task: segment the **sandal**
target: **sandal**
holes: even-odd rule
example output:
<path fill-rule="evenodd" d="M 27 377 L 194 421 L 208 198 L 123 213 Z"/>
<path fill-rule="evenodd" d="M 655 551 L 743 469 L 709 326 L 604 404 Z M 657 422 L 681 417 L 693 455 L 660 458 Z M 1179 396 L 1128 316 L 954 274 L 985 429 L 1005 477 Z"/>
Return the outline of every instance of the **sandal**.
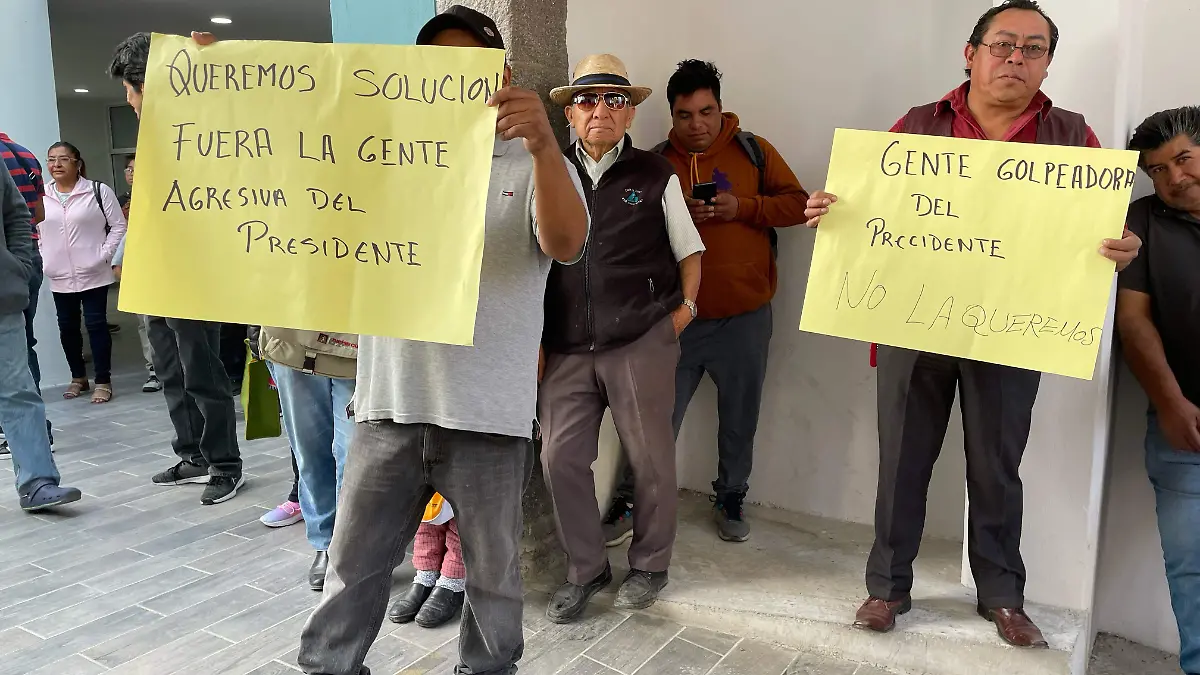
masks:
<path fill-rule="evenodd" d="M 63 394 L 63 398 L 69 400 L 74 399 L 79 397 L 81 393 L 86 392 L 90 390 L 90 386 L 87 379 L 74 379 L 67 387 Z"/>
<path fill-rule="evenodd" d="M 91 401 L 94 404 L 104 404 L 110 402 L 113 396 L 112 388 L 110 384 L 98 384 L 95 388 Z"/>

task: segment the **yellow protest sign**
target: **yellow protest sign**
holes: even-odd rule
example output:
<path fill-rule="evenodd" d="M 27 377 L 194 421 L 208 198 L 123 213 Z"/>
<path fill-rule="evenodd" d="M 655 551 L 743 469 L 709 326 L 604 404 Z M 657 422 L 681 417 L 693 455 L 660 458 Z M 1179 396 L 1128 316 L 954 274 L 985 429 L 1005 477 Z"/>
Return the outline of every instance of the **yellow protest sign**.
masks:
<path fill-rule="evenodd" d="M 155 34 L 148 62 L 120 307 L 141 314 L 385 336 L 464 345 L 472 342 L 484 240 L 484 218 L 497 113 L 485 103 L 502 84 L 503 52 L 483 49 L 234 41 L 201 47 L 188 38 Z"/>
<path fill-rule="evenodd" d="M 838 129 L 835 136 L 826 189 L 840 199 L 818 227 L 801 324 L 801 330 L 1089 379 L 1092 375 L 1104 324 L 1115 265 L 1097 253 L 1104 238 L 1120 238 L 1137 164 L 1135 152 L 971 140 Z"/>

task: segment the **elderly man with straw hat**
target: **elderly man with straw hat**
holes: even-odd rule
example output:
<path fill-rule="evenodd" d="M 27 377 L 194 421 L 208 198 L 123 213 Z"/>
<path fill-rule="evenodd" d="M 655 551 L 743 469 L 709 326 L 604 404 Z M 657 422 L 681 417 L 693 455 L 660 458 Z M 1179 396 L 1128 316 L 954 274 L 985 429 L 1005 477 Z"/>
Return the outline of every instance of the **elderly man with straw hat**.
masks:
<path fill-rule="evenodd" d="M 661 156 L 634 148 L 627 133 L 638 106 L 652 90 L 631 84 L 622 61 L 608 54 L 586 57 L 577 67 L 570 86 L 553 89 L 550 99 L 563 107 L 579 139 L 565 152 L 579 174 L 592 217 L 591 233 L 581 260 L 573 266 L 554 264 L 547 285 L 543 342 L 546 362 L 539 398 L 545 474 L 553 499 L 559 535 L 568 556 L 567 580 L 550 601 L 546 616 L 556 623 L 569 623 L 581 614 L 592 596 L 612 582 L 591 466 L 597 457 L 599 429 L 605 408 L 610 410 L 636 478 L 635 532 L 629 551 L 630 570 L 618 593 L 617 606 L 638 610 L 652 605 L 665 585 L 676 531 L 675 447 L 672 420 L 675 370 L 679 355 L 678 335 L 696 315 L 702 245 L 671 164 Z"/>

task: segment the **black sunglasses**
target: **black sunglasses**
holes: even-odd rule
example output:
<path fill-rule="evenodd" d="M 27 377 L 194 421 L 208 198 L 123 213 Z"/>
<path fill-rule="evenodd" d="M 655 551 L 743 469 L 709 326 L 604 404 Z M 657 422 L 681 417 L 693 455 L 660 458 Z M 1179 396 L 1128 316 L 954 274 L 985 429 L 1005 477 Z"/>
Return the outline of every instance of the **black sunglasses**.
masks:
<path fill-rule="evenodd" d="M 621 92 L 608 92 L 601 94 L 593 92 L 583 92 L 575 94 L 571 102 L 582 111 L 587 112 L 594 110 L 602 98 L 607 108 L 614 111 L 619 111 L 624 109 L 629 103 L 629 97 L 625 94 Z"/>

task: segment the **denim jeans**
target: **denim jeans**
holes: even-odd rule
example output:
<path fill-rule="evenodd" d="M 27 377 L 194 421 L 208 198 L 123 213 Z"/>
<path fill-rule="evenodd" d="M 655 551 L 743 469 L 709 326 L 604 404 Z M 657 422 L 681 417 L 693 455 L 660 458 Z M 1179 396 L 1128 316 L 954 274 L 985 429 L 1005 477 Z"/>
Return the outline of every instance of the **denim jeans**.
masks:
<path fill-rule="evenodd" d="M 100 384 L 111 384 L 112 337 L 109 332 L 107 319 L 108 285 L 77 293 L 54 293 L 61 342 L 73 379 L 85 379 L 87 375 L 83 352 L 83 341 L 81 333 L 81 320 L 90 341 L 95 370 L 95 383 Z"/>
<path fill-rule="evenodd" d="M 52 457 L 47 429 L 44 403 L 35 386 L 29 366 L 24 317 L 22 313 L 0 314 L 0 424 L 4 428 L 12 456 L 18 492 L 34 481 L 46 479 L 58 485 L 60 477 Z"/>
<path fill-rule="evenodd" d="M 1172 604 L 1180 633 L 1181 649 L 1180 661 L 1183 671 L 1191 675 L 1200 675 L 1200 453 L 1176 450 L 1168 444 L 1158 424 L 1156 412 L 1148 413 L 1148 428 L 1145 442 L 1147 470 L 1156 495 L 1158 522 Z"/>
<path fill-rule="evenodd" d="M 323 598 L 303 629 L 298 664 L 305 673 L 324 675 L 357 675 L 384 619 L 392 583 L 392 571 L 401 561 L 420 524 L 426 506 L 435 491 L 443 495 L 455 511 L 466 569 L 466 600 L 460 625 L 459 662 L 454 672 L 460 675 L 512 675 L 523 652 L 520 547 L 522 524 L 521 496 L 533 465 L 533 445 L 528 439 L 452 430 L 425 424 L 402 425 L 388 421 L 358 423 L 348 454 L 337 524 L 330 549 L 328 569 Z"/>
<path fill-rule="evenodd" d="M 291 445 L 299 478 L 299 497 L 309 543 L 317 551 L 328 551 L 333 535 L 337 504 L 347 452 L 353 430 L 353 422 L 345 413 L 354 391 L 356 380 L 331 378 L 302 372 L 282 365 L 272 364 L 271 370 L 278 388 L 285 430 Z"/>

